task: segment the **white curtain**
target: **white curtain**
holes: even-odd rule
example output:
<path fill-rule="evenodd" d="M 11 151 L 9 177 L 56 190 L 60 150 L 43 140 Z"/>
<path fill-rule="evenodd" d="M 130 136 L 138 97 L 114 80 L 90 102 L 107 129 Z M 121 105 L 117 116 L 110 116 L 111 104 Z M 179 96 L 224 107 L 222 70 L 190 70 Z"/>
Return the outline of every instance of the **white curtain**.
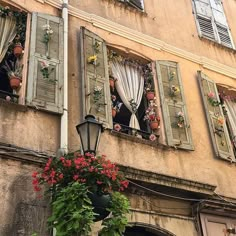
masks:
<path fill-rule="evenodd" d="M 117 59 L 113 59 L 111 63 L 111 67 L 113 75 L 117 80 L 115 84 L 116 89 L 125 106 L 127 107 L 132 114 L 131 116 L 129 125 L 131 128 L 140 129 L 139 123 L 137 118 L 135 114 L 141 102 L 144 88 L 144 80 L 141 69 L 137 66 L 132 63 L 126 62 L 121 62 Z M 131 99 L 134 105 L 132 108 L 131 101 L 130 103 Z M 136 106 L 136 109 L 133 108 Z"/>
<path fill-rule="evenodd" d="M 9 46 L 15 37 L 16 35 L 16 22 L 14 17 L 12 16 L 8 16 L 4 17 L 0 17 L 0 61 L 1 63 L 7 51 Z"/>
<path fill-rule="evenodd" d="M 231 131 L 231 132 L 233 136 L 233 140 L 235 148 L 236 146 L 236 103 L 232 101 L 228 100 L 225 100 L 224 103 L 227 111 L 227 115 Z"/>

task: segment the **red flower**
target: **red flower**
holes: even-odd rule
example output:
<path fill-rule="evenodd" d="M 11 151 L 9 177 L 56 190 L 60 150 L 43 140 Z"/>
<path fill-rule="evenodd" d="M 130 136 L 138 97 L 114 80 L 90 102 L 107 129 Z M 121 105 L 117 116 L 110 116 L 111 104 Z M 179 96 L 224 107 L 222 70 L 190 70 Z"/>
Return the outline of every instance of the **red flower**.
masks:
<path fill-rule="evenodd" d="M 73 178 L 76 182 L 77 179 L 78 181 L 79 175 L 74 175 Z"/>
<path fill-rule="evenodd" d="M 33 172 L 32 177 L 35 178 L 37 177 L 38 173 L 39 172 Z"/>
<path fill-rule="evenodd" d="M 58 176 L 60 178 L 58 179 L 63 179 L 63 177 L 64 177 L 62 173 Z"/>
<path fill-rule="evenodd" d="M 97 180 L 97 182 L 96 180 L 97 184 L 101 185 L 103 183 L 101 181 Z"/>

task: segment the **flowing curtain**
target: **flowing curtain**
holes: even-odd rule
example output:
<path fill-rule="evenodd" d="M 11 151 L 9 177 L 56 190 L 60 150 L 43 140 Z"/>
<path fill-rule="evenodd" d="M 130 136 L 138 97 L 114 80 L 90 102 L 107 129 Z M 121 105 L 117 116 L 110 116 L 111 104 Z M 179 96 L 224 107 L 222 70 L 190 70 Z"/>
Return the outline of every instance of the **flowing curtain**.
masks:
<path fill-rule="evenodd" d="M 225 100 L 224 103 L 227 111 L 227 115 L 231 131 L 231 133 L 233 137 L 233 142 L 236 149 L 236 103 L 232 101 L 228 100 Z"/>
<path fill-rule="evenodd" d="M 0 17 L 0 63 L 2 62 L 3 58 L 4 58 L 9 46 L 15 37 L 16 35 L 16 22 L 14 17 L 12 16 L 8 16 L 4 17 Z"/>
<path fill-rule="evenodd" d="M 144 88 L 144 80 L 141 69 L 140 69 L 138 65 L 134 65 L 133 63 L 125 62 L 121 62 L 117 59 L 113 59 L 111 65 L 111 67 L 113 75 L 117 80 L 115 84 L 116 89 L 125 106 L 127 107 L 132 114 L 131 116 L 129 125 L 131 128 L 140 129 L 139 122 L 135 114 L 141 102 Z"/>

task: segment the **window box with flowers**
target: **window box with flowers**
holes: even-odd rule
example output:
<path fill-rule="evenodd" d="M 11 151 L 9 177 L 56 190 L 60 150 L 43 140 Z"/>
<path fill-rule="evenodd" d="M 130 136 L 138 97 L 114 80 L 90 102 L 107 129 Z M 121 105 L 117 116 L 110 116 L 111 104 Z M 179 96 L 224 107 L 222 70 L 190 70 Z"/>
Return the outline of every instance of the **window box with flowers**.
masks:
<path fill-rule="evenodd" d="M 71 235 L 76 236 L 89 235 L 91 231 L 91 225 L 96 221 L 102 220 L 102 229 L 99 235 L 120 235 L 125 231 L 125 227 L 128 222 L 126 216 L 129 211 L 129 200 L 120 192 L 125 190 L 128 186 L 128 182 L 115 164 L 111 162 L 104 156 L 95 156 L 91 154 L 82 155 L 78 153 L 72 153 L 59 158 L 49 158 L 44 168 L 41 172 L 34 172 L 32 176 L 34 189 L 36 192 L 40 192 L 43 184 L 51 195 L 52 210 L 52 214 L 48 221 L 50 227 L 55 227 L 58 235 Z"/>

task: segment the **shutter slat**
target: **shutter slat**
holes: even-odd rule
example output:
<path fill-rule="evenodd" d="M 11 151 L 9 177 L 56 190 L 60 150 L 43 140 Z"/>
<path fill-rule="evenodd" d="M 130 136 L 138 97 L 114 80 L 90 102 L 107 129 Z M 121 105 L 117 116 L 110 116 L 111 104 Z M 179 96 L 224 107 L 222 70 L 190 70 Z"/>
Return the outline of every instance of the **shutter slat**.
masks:
<path fill-rule="evenodd" d="M 63 19 L 58 17 L 47 15 L 48 14 L 33 13 L 32 18 L 31 43 L 29 63 L 29 71 L 27 93 L 27 105 L 38 106 L 39 109 L 42 109 L 56 113 L 63 113 L 63 96 L 62 92 L 63 80 Z M 43 29 L 43 25 L 49 24 L 53 32 L 53 33 L 47 47 L 43 41 L 45 31 Z M 49 66 L 49 78 L 43 78 L 41 70 L 41 62 L 46 62 Z"/>
<path fill-rule="evenodd" d="M 215 36 L 213 27 L 211 19 L 209 19 L 199 16 L 197 16 L 197 18 L 199 26 L 202 36 L 204 36 L 211 39 L 215 40 Z"/>
<path fill-rule="evenodd" d="M 232 47 L 232 43 L 230 37 L 229 32 L 227 27 L 221 26 L 218 24 L 216 24 L 219 36 L 221 43 L 227 46 Z"/>
<path fill-rule="evenodd" d="M 83 101 L 83 115 L 92 114 L 101 122 L 107 127 L 112 128 L 112 123 L 110 93 L 109 81 L 108 70 L 108 64 L 106 46 L 104 40 L 95 34 L 89 31 L 83 27 L 81 27 L 81 66 L 83 86 Z M 101 92 L 101 96 L 99 101 L 94 101 L 94 88 L 98 86 L 102 88 Z M 88 57 L 96 55 L 97 57 L 96 65 L 90 64 L 88 62 Z M 94 50 L 94 44 L 100 45 L 97 47 L 98 51 Z"/>
<path fill-rule="evenodd" d="M 208 122 L 208 125 L 211 136 L 212 142 L 216 156 L 227 160 L 235 160 L 229 136 L 225 121 L 223 125 L 219 125 L 218 120 L 219 117 L 224 117 L 224 115 L 221 106 L 214 106 L 209 102 L 208 95 L 210 93 L 214 93 L 215 97 L 214 99 L 218 101 L 219 102 L 218 92 L 215 83 L 204 74 L 200 71 L 198 71 L 198 77 L 199 85 L 205 110 L 206 117 Z"/>
<path fill-rule="evenodd" d="M 165 126 L 165 131 L 168 145 L 173 146 L 177 146 L 181 148 L 189 150 L 193 150 L 194 148 L 193 146 L 191 132 L 186 108 L 182 83 L 177 63 L 165 61 L 157 61 L 156 65 L 157 69 L 158 79 L 163 115 L 163 119 Z M 177 114 L 181 111 L 184 115 L 184 125 L 180 127 L 178 124 L 178 119 Z M 171 94 L 171 87 L 174 86 L 179 90 L 175 95 Z"/>

